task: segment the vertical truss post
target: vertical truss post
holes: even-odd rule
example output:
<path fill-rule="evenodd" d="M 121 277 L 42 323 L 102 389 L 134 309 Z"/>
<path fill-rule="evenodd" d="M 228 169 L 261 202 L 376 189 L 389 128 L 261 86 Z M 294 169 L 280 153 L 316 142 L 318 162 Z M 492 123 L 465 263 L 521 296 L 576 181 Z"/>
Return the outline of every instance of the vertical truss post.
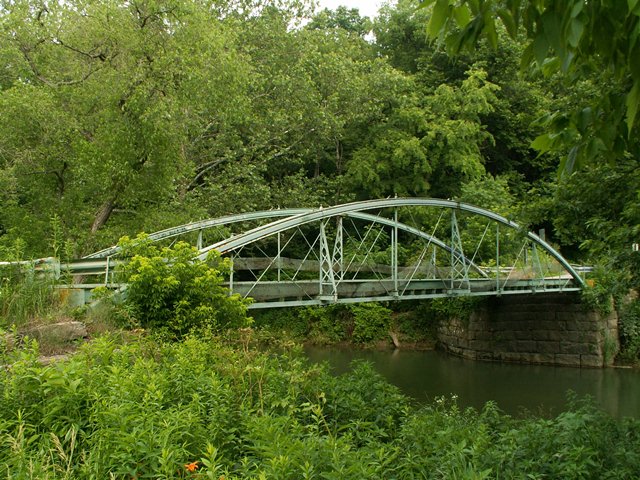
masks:
<path fill-rule="evenodd" d="M 398 295 L 398 214 L 397 207 L 394 211 L 394 225 L 392 235 L 391 244 L 391 248 L 392 260 L 391 258 L 392 267 L 393 295 L 396 296 Z"/>
<path fill-rule="evenodd" d="M 432 257 L 431 261 L 433 268 L 433 278 L 437 278 L 438 277 L 437 264 L 437 249 L 434 245 L 432 252 Z"/>
<path fill-rule="evenodd" d="M 198 229 L 197 245 L 197 249 L 200 250 L 202 249 L 203 241 L 203 231 L 201 228 L 199 231 Z"/>
<path fill-rule="evenodd" d="M 344 264 L 343 241 L 343 221 L 342 217 L 337 217 L 337 228 L 332 257 L 332 263 L 335 274 L 335 269 L 337 266 L 337 280 L 342 281 L 344 277 Z"/>
<path fill-rule="evenodd" d="M 466 263 L 462 247 L 462 243 L 457 220 L 455 210 L 452 210 L 451 221 L 451 257 L 450 288 L 453 289 L 456 285 L 458 288 L 469 287 L 468 271 L 469 267 Z M 459 277 L 459 283 L 454 286 L 454 279 Z"/>
<path fill-rule="evenodd" d="M 109 283 L 110 265 L 110 260 L 111 256 L 107 256 L 106 261 L 105 275 L 104 284 L 106 287 Z"/>
<path fill-rule="evenodd" d="M 496 227 L 496 291 L 498 295 L 500 292 L 500 282 L 499 278 L 500 266 L 500 239 L 499 232 L 500 234 L 499 225 L 497 222 Z"/>
<path fill-rule="evenodd" d="M 326 235 L 326 226 L 327 220 L 320 222 L 319 241 L 320 252 L 319 259 L 319 299 L 328 302 L 335 302 L 337 299 L 337 291 L 332 260 Z"/>
<path fill-rule="evenodd" d="M 282 266 L 281 257 L 281 232 L 278 232 L 277 237 L 277 255 L 276 259 L 277 271 L 277 281 L 280 282 L 281 280 L 281 264 Z"/>
<path fill-rule="evenodd" d="M 233 295 L 233 287 L 234 271 L 234 267 L 233 263 L 234 257 L 232 253 L 230 260 L 229 275 L 229 295 Z"/>

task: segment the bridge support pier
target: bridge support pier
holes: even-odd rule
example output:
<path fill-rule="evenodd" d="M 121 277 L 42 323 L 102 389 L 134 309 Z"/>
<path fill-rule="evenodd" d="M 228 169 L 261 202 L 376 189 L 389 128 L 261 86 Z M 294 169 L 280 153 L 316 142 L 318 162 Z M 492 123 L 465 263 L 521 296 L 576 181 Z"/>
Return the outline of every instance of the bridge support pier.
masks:
<path fill-rule="evenodd" d="M 450 353 L 470 359 L 579 367 L 602 367 L 611 365 L 619 348 L 617 318 L 615 312 L 605 317 L 593 311 L 585 311 L 578 294 L 570 293 L 557 294 L 539 293 L 531 295 L 505 296 L 487 299 L 483 306 L 464 319 L 454 318 L 441 322 L 438 328 L 439 346 Z"/>

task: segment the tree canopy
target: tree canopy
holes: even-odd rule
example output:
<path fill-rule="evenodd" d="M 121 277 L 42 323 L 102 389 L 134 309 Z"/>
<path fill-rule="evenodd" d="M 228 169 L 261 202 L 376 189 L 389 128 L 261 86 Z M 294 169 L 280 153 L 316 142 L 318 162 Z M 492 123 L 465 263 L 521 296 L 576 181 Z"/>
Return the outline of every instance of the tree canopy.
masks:
<path fill-rule="evenodd" d="M 80 255 L 117 242 L 118 238 L 203 218 L 264 208 L 326 205 L 358 199 L 394 195 L 458 198 L 502 210 L 534 229 L 545 228 L 549 239 L 575 260 L 594 261 L 615 257 L 628 273 L 637 267 L 625 253 L 640 232 L 636 213 L 638 144 L 636 51 L 639 2 L 538 1 L 492 0 L 428 1 L 402 0 L 384 6 L 373 21 L 348 8 L 316 11 L 308 0 L 90 0 L 63 2 L 0 0 L 0 253 L 1 257 L 61 255 Z M 578 172 L 557 179 L 558 163 Z"/>
<path fill-rule="evenodd" d="M 570 86 L 585 80 L 592 81 L 597 89 L 576 101 L 573 109 L 550 112 L 542 121 L 547 131 L 535 139 L 533 146 L 542 152 L 559 151 L 566 153 L 561 165 L 569 171 L 577 167 L 602 160 L 613 162 L 625 157 L 638 158 L 640 146 L 637 140 L 639 128 L 636 120 L 640 102 L 640 67 L 637 61 L 640 55 L 640 4 L 637 0 L 602 2 L 591 2 L 583 0 L 566 0 L 561 2 L 550 0 L 533 1 L 513 0 L 425 0 L 420 3 L 421 8 L 432 8 L 427 28 L 429 38 L 440 40 L 452 54 L 474 47 L 482 39 L 497 49 L 500 28 L 504 29 L 512 39 L 526 38 L 521 58 L 522 69 L 528 69 L 533 65 L 547 76 L 562 75 Z"/>

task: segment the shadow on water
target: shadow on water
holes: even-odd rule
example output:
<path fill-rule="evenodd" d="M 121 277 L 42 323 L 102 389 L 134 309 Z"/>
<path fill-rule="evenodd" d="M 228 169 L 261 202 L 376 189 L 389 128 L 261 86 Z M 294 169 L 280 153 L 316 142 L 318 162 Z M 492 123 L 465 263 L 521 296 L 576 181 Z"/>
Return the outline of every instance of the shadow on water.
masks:
<path fill-rule="evenodd" d="M 352 360 L 361 359 L 371 362 L 379 373 L 409 396 L 420 402 L 431 402 L 436 397 L 456 395 L 461 407 L 471 406 L 480 409 L 487 401 L 494 400 L 504 412 L 515 415 L 528 411 L 546 416 L 556 414 L 567 408 L 567 391 L 572 390 L 580 396 L 590 395 L 606 411 L 616 418 L 629 417 L 640 418 L 640 371 L 628 369 L 585 369 L 565 367 L 495 363 L 467 360 L 436 351 L 369 351 L 311 346 L 307 346 L 304 351 L 312 362 L 328 362 L 337 375 L 347 371 Z"/>

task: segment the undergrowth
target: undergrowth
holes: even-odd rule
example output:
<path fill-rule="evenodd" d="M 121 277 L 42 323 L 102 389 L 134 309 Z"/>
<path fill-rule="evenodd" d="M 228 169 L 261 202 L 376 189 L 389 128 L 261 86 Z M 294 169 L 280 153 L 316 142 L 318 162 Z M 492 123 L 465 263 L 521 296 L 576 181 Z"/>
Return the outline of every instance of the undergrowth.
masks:
<path fill-rule="evenodd" d="M 368 363 L 359 363 L 346 375 L 334 378 L 324 366 L 309 365 L 296 348 L 261 351 L 252 348 L 251 330 L 232 340 L 203 333 L 188 336 L 182 343 L 162 343 L 143 336 L 124 344 L 107 335 L 86 345 L 70 359 L 44 366 L 37 362 L 37 345 L 32 343 L 21 349 L 1 348 L 0 363 L 4 365 L 0 381 L 0 477 L 22 479 L 158 478 L 297 479 L 433 478 L 438 479 L 516 478 L 615 479 L 633 478 L 640 469 L 640 422 L 633 420 L 616 421 L 587 403 L 574 401 L 570 410 L 552 419 L 514 419 L 501 412 L 489 402 L 482 411 L 459 408 L 454 401 L 441 400 L 420 409 L 413 408 L 406 397 L 376 374 Z"/>

